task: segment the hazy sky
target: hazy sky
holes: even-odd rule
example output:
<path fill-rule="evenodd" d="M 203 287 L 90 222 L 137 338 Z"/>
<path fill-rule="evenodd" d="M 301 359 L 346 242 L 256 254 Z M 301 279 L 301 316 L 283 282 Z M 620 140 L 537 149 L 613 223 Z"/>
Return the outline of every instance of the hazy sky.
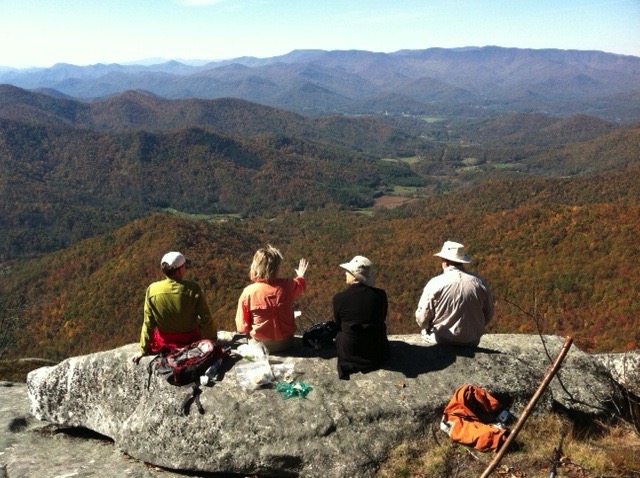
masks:
<path fill-rule="evenodd" d="M 386 52 L 408 49 L 497 45 L 502 47 L 596 50 L 629 55 L 640 56 L 640 0 L 0 0 L 0 65 L 21 68 L 31 66 L 49 66 L 61 62 L 83 65 L 99 63 L 124 63 L 150 58 L 193 60 L 198 59 L 216 60 L 244 56 L 268 57 L 284 54 L 296 49 L 357 49 Z"/>

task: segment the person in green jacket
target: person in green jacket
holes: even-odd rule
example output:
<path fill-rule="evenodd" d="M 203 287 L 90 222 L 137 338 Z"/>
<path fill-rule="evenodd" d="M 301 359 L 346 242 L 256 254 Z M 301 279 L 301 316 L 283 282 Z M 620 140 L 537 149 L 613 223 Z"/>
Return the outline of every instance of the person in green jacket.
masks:
<path fill-rule="evenodd" d="M 189 345 L 194 342 L 203 338 L 217 340 L 217 329 L 203 291 L 197 283 L 184 279 L 187 263 L 185 256 L 178 252 L 169 252 L 161 258 L 161 269 L 166 278 L 153 283 L 147 287 L 144 305 L 144 315 L 142 328 L 140 336 L 139 351 L 132 359 L 136 365 L 143 356 L 177 348 Z"/>

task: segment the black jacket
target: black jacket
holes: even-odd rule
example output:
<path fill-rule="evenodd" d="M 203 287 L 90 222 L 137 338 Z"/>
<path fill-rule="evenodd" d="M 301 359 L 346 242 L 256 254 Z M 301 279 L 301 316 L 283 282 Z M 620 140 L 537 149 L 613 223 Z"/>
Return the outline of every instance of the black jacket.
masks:
<path fill-rule="evenodd" d="M 334 318 L 340 329 L 336 338 L 338 361 L 338 371 L 340 378 L 348 379 L 349 374 L 353 372 L 366 372 L 377 369 L 389 356 L 389 346 L 386 331 L 386 320 L 388 305 L 386 292 L 381 289 L 367 286 L 360 283 L 355 283 L 333 297 L 333 304 Z"/>

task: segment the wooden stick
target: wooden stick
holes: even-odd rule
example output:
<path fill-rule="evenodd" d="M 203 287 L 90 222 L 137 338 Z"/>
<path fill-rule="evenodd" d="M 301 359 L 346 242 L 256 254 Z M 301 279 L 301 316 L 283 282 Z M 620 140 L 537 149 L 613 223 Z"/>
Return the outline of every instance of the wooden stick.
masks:
<path fill-rule="evenodd" d="M 540 398 L 559 369 L 571 346 L 573 341 L 572 337 L 566 337 L 564 343 L 555 360 L 548 370 L 543 380 L 538 389 L 520 416 L 516 424 L 497 454 L 481 476 L 481 478 L 487 478 L 496 468 L 510 445 L 515 439 L 530 414 Z"/>

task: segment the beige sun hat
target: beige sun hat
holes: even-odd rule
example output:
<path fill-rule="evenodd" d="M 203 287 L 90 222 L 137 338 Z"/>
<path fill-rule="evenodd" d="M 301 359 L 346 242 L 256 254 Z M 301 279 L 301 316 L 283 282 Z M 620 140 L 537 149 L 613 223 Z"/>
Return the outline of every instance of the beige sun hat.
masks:
<path fill-rule="evenodd" d="M 355 256 L 350 262 L 341 264 L 340 267 L 344 269 L 356 278 L 360 282 L 369 286 L 373 286 L 374 278 L 372 271 L 373 263 L 367 258 L 363 256 Z"/>
<path fill-rule="evenodd" d="M 456 242 L 450 241 L 446 241 L 443 245 L 442 250 L 434 255 L 434 256 L 442 258 L 448 260 L 452 262 L 461 263 L 470 263 L 471 261 L 470 257 L 465 253 L 464 249 L 464 245 Z"/>
<path fill-rule="evenodd" d="M 186 263 L 186 257 L 179 252 L 168 252 L 162 257 L 161 262 L 161 266 L 166 264 L 166 268 L 169 270 L 177 269 Z"/>

